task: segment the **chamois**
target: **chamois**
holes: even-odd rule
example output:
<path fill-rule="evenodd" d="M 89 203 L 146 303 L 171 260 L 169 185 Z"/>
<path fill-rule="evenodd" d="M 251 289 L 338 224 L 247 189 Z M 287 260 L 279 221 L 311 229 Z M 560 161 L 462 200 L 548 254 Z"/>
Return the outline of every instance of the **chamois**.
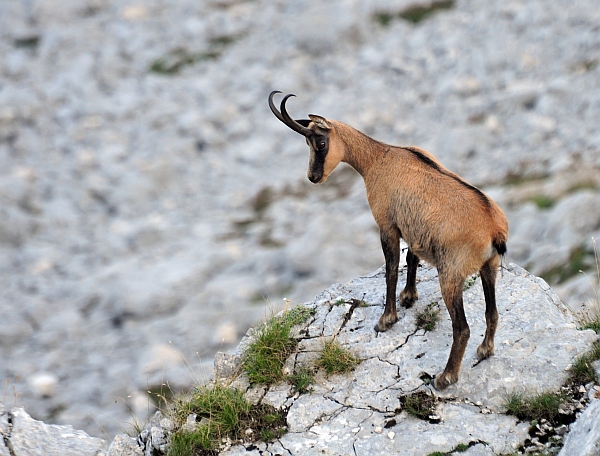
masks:
<path fill-rule="evenodd" d="M 279 112 L 273 103 L 273 96 L 280 91 L 273 91 L 269 96 L 269 106 L 274 115 L 288 127 L 305 137 L 310 150 L 307 178 L 315 184 L 324 182 L 340 162 L 349 163 L 363 178 L 371 211 L 378 226 L 385 260 L 386 294 L 385 309 L 375 327 L 375 331 L 386 331 L 398 320 L 396 297 L 401 237 L 407 244 L 407 282 L 399 297 L 400 304 L 407 309 L 419 298 L 416 286 L 416 271 L 421 258 L 436 267 L 443 299 L 452 321 L 453 341 L 445 370 L 434 378 L 434 386 L 440 391 L 457 381 L 470 333 L 463 306 L 463 290 L 465 279 L 471 274 L 480 271 L 486 305 L 486 330 L 483 342 L 477 347 L 477 357 L 481 360 L 494 355 L 494 340 L 498 319 L 495 297 L 496 279 L 502 257 L 507 251 L 508 222 L 502 210 L 484 193 L 441 165 L 431 153 L 416 147 L 403 147 L 388 145 L 375 140 L 345 124 L 316 115 L 309 115 L 309 119 L 295 120 L 290 117 L 285 106 L 292 93 L 282 98 Z"/>

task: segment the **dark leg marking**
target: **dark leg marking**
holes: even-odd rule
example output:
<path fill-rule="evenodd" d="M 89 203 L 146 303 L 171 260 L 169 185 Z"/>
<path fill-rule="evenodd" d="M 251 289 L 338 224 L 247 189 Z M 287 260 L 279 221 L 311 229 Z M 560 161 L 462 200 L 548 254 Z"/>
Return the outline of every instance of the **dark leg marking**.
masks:
<path fill-rule="evenodd" d="M 463 302 L 463 295 L 464 278 L 448 277 L 439 270 L 439 278 L 443 298 L 450 315 L 452 321 L 453 335 L 453 341 L 446 367 L 443 372 L 435 377 L 434 383 L 435 389 L 442 390 L 454 383 L 458 380 L 463 357 L 465 352 L 470 335 L 470 331 L 464 311 Z"/>
<path fill-rule="evenodd" d="M 477 349 L 477 356 L 480 361 L 494 355 L 494 339 L 497 327 L 498 319 L 498 314 L 495 297 L 495 289 L 498 267 L 499 257 L 495 257 L 484 264 L 480 270 L 486 306 L 485 314 L 486 320 L 486 332 L 483 341 Z"/>
<path fill-rule="evenodd" d="M 416 287 L 416 274 L 419 262 L 419 258 L 409 249 L 407 253 L 407 279 L 405 287 L 399 297 L 399 301 L 402 306 L 406 308 L 411 308 L 419 296 Z"/>
<path fill-rule="evenodd" d="M 400 236 L 397 229 L 390 228 L 386 230 L 381 230 L 380 234 L 382 247 L 386 264 L 386 300 L 384 312 L 375 326 L 375 330 L 379 332 L 387 331 L 392 325 L 398 321 L 396 305 L 396 291 L 398 276 L 398 269 L 400 253 Z"/>

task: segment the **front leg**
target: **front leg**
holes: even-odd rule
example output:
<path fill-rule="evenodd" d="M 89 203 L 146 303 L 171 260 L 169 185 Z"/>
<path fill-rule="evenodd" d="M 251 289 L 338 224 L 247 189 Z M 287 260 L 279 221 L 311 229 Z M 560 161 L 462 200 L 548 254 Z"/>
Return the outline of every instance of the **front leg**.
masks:
<path fill-rule="evenodd" d="M 407 254 L 406 261 L 407 259 L 407 279 L 405 287 L 398 298 L 401 305 L 406 308 L 412 307 L 415 301 L 418 300 L 418 293 L 416 287 L 416 275 L 419 259 L 409 248 Z"/>
<path fill-rule="evenodd" d="M 386 264 L 386 300 L 385 309 L 374 330 L 382 332 L 387 331 L 392 325 L 398 321 L 398 317 L 396 305 L 396 291 L 398 276 L 398 271 L 400 252 L 400 244 L 399 246 L 400 235 L 398 230 L 394 228 L 380 229 L 381 242 Z"/>

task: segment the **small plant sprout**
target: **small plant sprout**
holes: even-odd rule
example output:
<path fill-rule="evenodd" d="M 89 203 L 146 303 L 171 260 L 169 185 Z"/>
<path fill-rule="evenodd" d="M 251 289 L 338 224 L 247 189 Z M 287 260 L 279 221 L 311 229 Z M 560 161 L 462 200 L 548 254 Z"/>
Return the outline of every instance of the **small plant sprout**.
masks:
<path fill-rule="evenodd" d="M 431 302 L 424 311 L 417 313 L 416 319 L 417 317 L 416 323 L 417 327 L 425 330 L 426 331 L 433 331 L 436 327 L 440 319 L 440 312 L 438 302 Z"/>
<path fill-rule="evenodd" d="M 320 356 L 316 363 L 317 366 L 325 370 L 326 375 L 339 374 L 350 372 L 352 370 L 360 363 L 360 359 L 356 357 L 346 349 L 345 349 L 336 341 L 333 339 L 325 342 Z"/>
<path fill-rule="evenodd" d="M 302 366 L 296 370 L 296 372 L 288 377 L 289 382 L 293 385 L 295 390 L 301 394 L 307 393 L 312 391 L 311 385 L 315 382 L 314 374 L 314 370 L 307 366 Z"/>

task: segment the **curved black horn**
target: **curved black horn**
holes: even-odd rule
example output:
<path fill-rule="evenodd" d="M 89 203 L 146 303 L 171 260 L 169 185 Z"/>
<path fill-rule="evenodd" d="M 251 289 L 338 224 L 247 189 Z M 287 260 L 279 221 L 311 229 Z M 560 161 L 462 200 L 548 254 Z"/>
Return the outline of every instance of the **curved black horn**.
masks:
<path fill-rule="evenodd" d="M 281 112 L 277 110 L 273 102 L 273 96 L 277 93 L 283 93 L 279 91 L 272 91 L 269 96 L 268 103 L 269 101 L 269 106 L 274 115 L 283 123 L 290 128 L 303 136 L 307 136 L 313 134 L 313 131 L 305 127 L 290 117 L 286 110 L 285 105 L 287 99 L 296 95 L 290 94 L 286 95 L 283 99 L 280 106 Z"/>
<path fill-rule="evenodd" d="M 286 125 L 286 123 L 280 112 L 278 111 L 273 102 L 273 96 L 277 93 L 283 93 L 279 91 L 272 91 L 269 96 L 269 106 L 274 115 L 282 122 Z"/>
<path fill-rule="evenodd" d="M 304 136 L 308 136 L 314 133 L 311 129 L 306 128 L 290 117 L 290 116 L 287 112 L 285 105 L 286 101 L 291 97 L 295 97 L 295 94 L 288 94 L 282 99 L 280 107 L 281 113 L 285 124 L 290 128 L 300 134 Z"/>

